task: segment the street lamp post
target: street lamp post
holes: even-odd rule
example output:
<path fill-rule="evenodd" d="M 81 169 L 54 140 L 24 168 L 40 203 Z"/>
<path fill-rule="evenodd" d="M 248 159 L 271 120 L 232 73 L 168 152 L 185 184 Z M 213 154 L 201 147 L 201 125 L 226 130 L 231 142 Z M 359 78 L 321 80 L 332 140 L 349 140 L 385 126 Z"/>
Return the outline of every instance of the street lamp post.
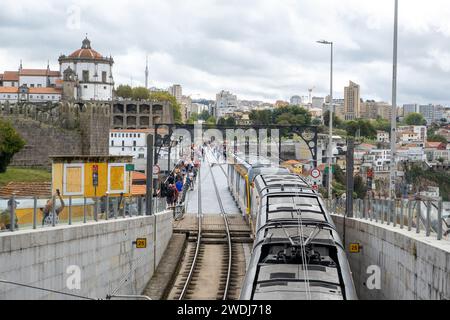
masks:
<path fill-rule="evenodd" d="M 330 87 L 329 122 L 329 135 L 328 158 L 328 195 L 331 206 L 332 196 L 332 167 L 333 149 L 332 145 L 333 139 L 333 113 L 334 109 L 333 98 L 333 42 L 322 40 L 316 42 L 325 45 L 330 45 L 331 49 L 331 56 L 330 79 Z"/>
<path fill-rule="evenodd" d="M 390 174 L 389 197 L 391 200 L 395 200 L 396 196 L 396 189 L 395 185 L 396 181 L 396 173 L 397 169 L 396 164 L 396 144 L 397 136 L 396 132 L 397 120 L 397 55 L 398 33 L 398 0 L 395 0 L 394 28 L 393 58 L 393 68 L 392 91 L 392 98 L 391 121 L 391 157 Z"/>

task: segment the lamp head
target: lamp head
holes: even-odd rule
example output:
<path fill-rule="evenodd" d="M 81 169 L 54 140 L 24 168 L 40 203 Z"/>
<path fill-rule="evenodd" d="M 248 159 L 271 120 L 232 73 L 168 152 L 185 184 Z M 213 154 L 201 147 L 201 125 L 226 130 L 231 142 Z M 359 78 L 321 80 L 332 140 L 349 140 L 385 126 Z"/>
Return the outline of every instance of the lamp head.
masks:
<path fill-rule="evenodd" d="M 320 40 L 316 42 L 320 44 L 325 44 L 329 45 L 333 43 L 325 40 Z"/>

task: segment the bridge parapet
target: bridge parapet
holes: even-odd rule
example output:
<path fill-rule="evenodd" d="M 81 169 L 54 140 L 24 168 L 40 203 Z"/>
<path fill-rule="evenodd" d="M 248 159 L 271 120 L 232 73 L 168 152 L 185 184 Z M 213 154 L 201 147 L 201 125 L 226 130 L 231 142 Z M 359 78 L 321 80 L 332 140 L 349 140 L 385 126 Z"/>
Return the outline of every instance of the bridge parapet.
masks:
<path fill-rule="evenodd" d="M 137 216 L 125 219 L 117 219 L 73 225 L 61 225 L 51 228 L 0 233 L 0 300 L 9 299 L 73 299 L 75 295 L 86 298 L 104 299 L 108 296 L 120 295 L 140 295 L 156 268 L 172 235 L 172 212 L 167 211 L 151 216 Z M 137 239 L 146 239 L 146 248 L 138 248 Z M 31 288 L 23 285 L 36 287 Z M 45 290 L 55 290 L 50 292 Z"/>
<path fill-rule="evenodd" d="M 410 223 L 402 226 L 399 220 L 394 220 L 392 213 L 389 225 L 387 217 L 375 216 L 382 213 L 375 209 L 371 217 L 358 214 L 358 206 L 356 206 L 354 219 L 340 214 L 338 207 L 337 214 L 333 214 L 333 219 L 345 245 L 358 294 L 361 299 L 374 300 L 430 300 L 450 299 L 450 241 L 439 240 L 424 228 L 419 217 L 419 229 L 413 225 L 413 219 L 405 220 Z M 352 244 L 360 245 L 358 252 L 349 252 Z M 398 221 L 395 225 L 392 221 Z"/>

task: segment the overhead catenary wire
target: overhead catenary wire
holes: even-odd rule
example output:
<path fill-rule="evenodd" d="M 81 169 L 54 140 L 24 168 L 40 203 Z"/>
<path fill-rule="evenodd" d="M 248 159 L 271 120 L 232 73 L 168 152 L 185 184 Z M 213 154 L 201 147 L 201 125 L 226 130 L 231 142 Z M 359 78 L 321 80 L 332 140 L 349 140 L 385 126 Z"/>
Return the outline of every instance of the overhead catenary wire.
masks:
<path fill-rule="evenodd" d="M 99 300 L 99 299 L 70 293 L 65 292 L 57 290 L 49 289 L 30 285 L 17 282 L 13 281 L 3 280 L 5 279 L 0 279 L 0 283 L 3 283 L 18 286 L 36 290 L 39 290 L 53 293 L 63 295 L 69 296 L 81 299 L 88 300 Z"/>

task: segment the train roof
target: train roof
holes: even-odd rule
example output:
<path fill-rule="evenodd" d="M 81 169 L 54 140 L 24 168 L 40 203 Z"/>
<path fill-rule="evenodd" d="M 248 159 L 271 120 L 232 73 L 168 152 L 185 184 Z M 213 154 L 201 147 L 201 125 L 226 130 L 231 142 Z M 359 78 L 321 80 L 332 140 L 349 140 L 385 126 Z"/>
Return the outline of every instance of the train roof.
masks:
<path fill-rule="evenodd" d="M 294 195 L 307 194 L 316 195 L 309 184 L 302 178 L 297 175 L 289 173 L 284 174 L 262 174 L 255 178 L 256 184 L 259 191 L 262 195 L 264 195 L 283 192 L 287 194 L 290 193 Z"/>

